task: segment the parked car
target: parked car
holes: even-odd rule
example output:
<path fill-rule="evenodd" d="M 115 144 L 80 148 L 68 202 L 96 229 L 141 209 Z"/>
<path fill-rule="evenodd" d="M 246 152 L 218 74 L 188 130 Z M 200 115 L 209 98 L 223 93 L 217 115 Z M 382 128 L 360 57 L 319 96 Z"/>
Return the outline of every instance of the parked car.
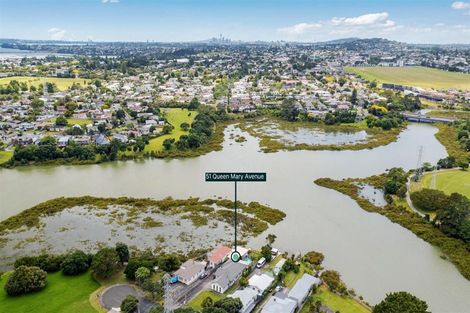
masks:
<path fill-rule="evenodd" d="M 259 259 L 256 265 L 257 268 L 261 268 L 266 264 L 266 260 L 263 256 L 261 259 Z"/>

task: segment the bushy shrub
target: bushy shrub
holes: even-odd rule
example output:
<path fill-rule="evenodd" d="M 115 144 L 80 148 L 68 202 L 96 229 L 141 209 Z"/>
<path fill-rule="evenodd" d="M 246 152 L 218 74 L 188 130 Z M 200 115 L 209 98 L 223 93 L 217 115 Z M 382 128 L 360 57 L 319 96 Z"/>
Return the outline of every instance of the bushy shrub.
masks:
<path fill-rule="evenodd" d="M 9 278 L 4 288 L 7 294 L 11 296 L 15 296 L 39 290 L 45 287 L 47 282 L 47 273 L 39 268 L 40 267 L 32 266 L 30 267 L 22 265 L 15 269 L 13 273 Z"/>
<path fill-rule="evenodd" d="M 75 251 L 65 256 L 63 261 L 61 265 L 62 271 L 64 275 L 77 275 L 83 273 L 88 270 L 91 264 L 91 257 L 80 250 Z"/>

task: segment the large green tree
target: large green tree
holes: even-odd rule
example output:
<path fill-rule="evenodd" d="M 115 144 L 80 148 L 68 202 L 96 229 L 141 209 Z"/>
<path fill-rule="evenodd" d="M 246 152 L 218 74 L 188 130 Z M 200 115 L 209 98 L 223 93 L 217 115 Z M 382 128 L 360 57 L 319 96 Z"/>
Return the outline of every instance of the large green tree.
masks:
<path fill-rule="evenodd" d="M 93 258 L 92 264 L 91 266 L 93 273 L 99 277 L 103 277 L 105 278 L 109 277 L 115 273 L 120 269 L 120 259 L 118 254 L 115 249 L 109 248 L 102 248 L 97 252 Z"/>
<path fill-rule="evenodd" d="M 427 311 L 428 307 L 425 301 L 421 300 L 415 296 L 407 292 L 396 292 L 388 294 L 381 302 L 374 307 L 373 313 L 430 313 Z"/>

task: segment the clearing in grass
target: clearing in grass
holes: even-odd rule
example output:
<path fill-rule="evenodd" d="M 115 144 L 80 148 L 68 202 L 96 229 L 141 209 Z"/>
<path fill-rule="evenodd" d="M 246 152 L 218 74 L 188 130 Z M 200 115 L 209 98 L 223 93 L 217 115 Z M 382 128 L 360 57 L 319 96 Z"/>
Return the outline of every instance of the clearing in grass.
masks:
<path fill-rule="evenodd" d="M 196 310 L 201 310 L 202 308 L 202 303 L 207 297 L 211 297 L 214 302 L 215 302 L 224 298 L 225 297 L 223 294 L 219 294 L 214 292 L 210 290 L 204 290 L 194 297 L 188 304 L 188 306 Z"/>
<path fill-rule="evenodd" d="M 452 170 L 445 170 L 435 173 L 431 172 L 424 174 L 420 181 L 412 184 L 411 189 L 412 192 L 420 190 L 424 188 L 431 188 L 432 181 L 435 174 L 435 189 L 442 191 L 449 195 L 452 193 L 456 192 L 466 196 L 466 197 L 470 198 L 470 172 L 457 169 Z"/>
<path fill-rule="evenodd" d="M 158 137 L 150 140 L 148 145 L 145 147 L 144 151 L 147 152 L 153 151 L 157 152 L 163 150 L 163 140 L 170 138 L 174 138 L 177 142 L 182 135 L 187 135 L 190 131 L 185 131 L 181 129 L 180 125 L 185 122 L 191 125 L 198 112 L 179 108 L 170 108 L 168 109 L 163 109 L 165 113 L 167 119 L 170 124 L 174 127 L 173 131 L 169 134 Z"/>
<path fill-rule="evenodd" d="M 13 155 L 13 151 L 0 151 L 0 164 L 1 164 L 5 163 L 9 161 Z"/>
<path fill-rule="evenodd" d="M 53 83 L 56 85 L 59 90 L 65 90 L 72 86 L 74 83 L 79 84 L 82 88 L 91 82 L 89 79 L 73 78 L 44 77 L 15 76 L 11 77 L 0 78 L 0 85 L 7 85 L 12 80 L 16 80 L 21 83 L 22 82 L 26 82 L 28 86 L 34 85 L 37 88 L 40 84 L 44 84 L 44 82 Z"/>
<path fill-rule="evenodd" d="M 312 297 L 312 301 L 313 305 L 318 301 L 327 306 L 335 312 L 348 313 L 370 313 L 371 311 L 353 299 L 351 298 L 338 295 L 328 290 L 325 286 L 321 286 L 317 291 Z M 301 311 L 301 313 L 305 313 L 309 312 L 308 301 Z"/>
<path fill-rule="evenodd" d="M 389 83 L 426 88 L 443 89 L 459 89 L 470 90 L 470 74 L 452 72 L 424 67 L 347 67 L 344 69 L 348 72 L 356 74 L 369 81 L 377 81 L 381 83 Z"/>
<path fill-rule="evenodd" d="M 91 305 L 89 301 L 89 295 L 95 290 L 101 285 L 93 279 L 91 272 L 86 273 L 78 276 L 65 276 L 60 272 L 48 274 L 47 284 L 44 289 L 37 292 L 15 297 L 8 296 L 4 290 L 4 286 L 11 272 L 3 274 L 0 280 L 0 312 L 33 313 L 60 313 L 64 312 L 85 313 L 96 313 L 96 311 Z"/>

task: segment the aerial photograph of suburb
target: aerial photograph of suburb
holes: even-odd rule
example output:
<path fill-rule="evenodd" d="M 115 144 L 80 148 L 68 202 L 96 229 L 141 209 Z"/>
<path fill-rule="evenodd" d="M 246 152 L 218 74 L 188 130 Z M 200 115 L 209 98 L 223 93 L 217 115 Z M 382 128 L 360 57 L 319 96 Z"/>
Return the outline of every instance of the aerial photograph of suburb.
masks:
<path fill-rule="evenodd" d="M 0 0 L 0 313 L 470 313 L 470 0 Z"/>

